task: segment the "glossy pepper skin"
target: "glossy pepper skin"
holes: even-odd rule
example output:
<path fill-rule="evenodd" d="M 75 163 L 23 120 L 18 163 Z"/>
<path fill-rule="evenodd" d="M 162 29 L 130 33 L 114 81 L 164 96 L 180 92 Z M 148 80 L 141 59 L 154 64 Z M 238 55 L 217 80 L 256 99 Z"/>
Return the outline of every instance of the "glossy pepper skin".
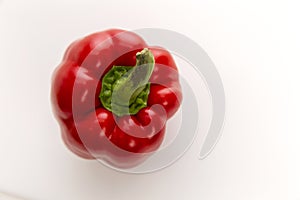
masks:
<path fill-rule="evenodd" d="M 74 153 L 83 158 L 90 159 L 100 159 L 113 166 L 120 168 L 126 168 L 138 165 L 159 148 L 164 138 L 166 122 L 169 118 L 173 116 L 180 106 L 182 99 L 181 89 L 179 81 L 178 70 L 174 61 L 170 53 L 166 50 L 160 47 L 149 47 L 141 37 L 134 33 L 127 31 L 114 29 L 104 31 L 95 33 L 87 36 L 72 43 L 67 49 L 61 63 L 56 69 L 53 75 L 52 80 L 51 99 L 54 113 L 60 125 L 61 129 L 62 137 L 67 147 Z M 135 67 L 137 60 L 137 53 L 146 48 L 151 52 L 154 58 L 155 64 L 149 81 L 150 85 L 148 96 L 145 106 L 139 110 L 136 114 L 131 114 L 118 116 L 113 111 L 109 110 L 103 105 L 99 96 L 101 93 L 103 77 L 115 66 L 131 66 Z"/>

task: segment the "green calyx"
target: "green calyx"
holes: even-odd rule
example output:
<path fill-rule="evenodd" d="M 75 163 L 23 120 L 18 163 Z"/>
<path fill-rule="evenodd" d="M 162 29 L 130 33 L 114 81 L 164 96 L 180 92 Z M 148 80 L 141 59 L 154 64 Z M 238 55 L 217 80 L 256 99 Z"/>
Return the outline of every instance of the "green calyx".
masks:
<path fill-rule="evenodd" d="M 136 65 L 132 67 L 133 66 L 113 66 L 111 70 L 103 77 L 102 82 L 102 88 L 99 97 L 104 107 L 112 112 L 118 116 L 129 115 L 133 115 L 137 113 L 141 109 L 147 106 L 147 102 L 150 89 L 150 85 L 149 80 L 153 71 L 154 67 L 154 59 L 153 55 L 150 50 L 146 48 L 136 54 Z"/>

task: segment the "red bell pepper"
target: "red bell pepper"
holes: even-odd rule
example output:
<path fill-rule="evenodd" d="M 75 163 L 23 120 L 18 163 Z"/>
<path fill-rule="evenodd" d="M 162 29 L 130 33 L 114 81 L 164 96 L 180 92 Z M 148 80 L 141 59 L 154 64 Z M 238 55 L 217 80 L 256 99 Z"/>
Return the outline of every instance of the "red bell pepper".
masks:
<path fill-rule="evenodd" d="M 134 33 L 122 30 L 112 29 L 89 35 L 72 43 L 67 49 L 62 62 L 57 68 L 53 75 L 51 97 L 54 113 L 60 125 L 64 142 L 69 149 L 80 157 L 88 159 L 101 159 L 114 166 L 124 168 L 138 165 L 159 148 L 164 138 L 166 121 L 173 116 L 178 109 L 182 100 L 182 96 L 177 67 L 170 53 L 161 47 L 149 47 L 141 37 Z"/>

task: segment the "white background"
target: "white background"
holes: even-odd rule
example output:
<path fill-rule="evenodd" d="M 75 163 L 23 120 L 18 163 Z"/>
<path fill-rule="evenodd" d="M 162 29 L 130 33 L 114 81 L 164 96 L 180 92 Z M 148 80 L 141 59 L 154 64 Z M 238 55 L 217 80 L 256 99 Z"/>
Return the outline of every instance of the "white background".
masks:
<path fill-rule="evenodd" d="M 0 0 L 0 175 L 0 191 L 9 192 L 32 200 L 80 200 L 84 199 L 133 200 L 160 200 L 169 199 L 180 200 L 184 199 L 195 200 L 203 199 L 212 200 L 300 200 L 300 132 L 299 128 L 300 98 L 299 91 L 300 45 L 299 2 L 290 0 L 208 0 L 161 1 L 157 0 L 140 1 L 58 0 L 47 1 L 29 0 Z M 87 34 L 112 27 L 131 29 L 149 27 L 169 29 L 184 34 L 200 44 L 216 64 L 224 83 L 227 100 L 227 116 L 222 138 L 211 155 L 203 161 L 197 160 L 200 150 L 197 141 L 182 159 L 167 169 L 152 174 L 140 175 L 133 175 L 118 173 L 102 166 L 95 162 L 85 161 L 74 156 L 65 148 L 61 140 L 58 126 L 51 113 L 49 98 L 50 77 L 53 70 L 58 64 L 65 49 L 70 42 Z"/>

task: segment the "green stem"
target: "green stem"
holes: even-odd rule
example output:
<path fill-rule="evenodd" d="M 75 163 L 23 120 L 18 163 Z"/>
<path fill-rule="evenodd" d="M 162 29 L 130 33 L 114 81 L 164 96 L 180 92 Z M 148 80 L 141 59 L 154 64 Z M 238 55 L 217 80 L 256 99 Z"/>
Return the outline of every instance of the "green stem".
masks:
<path fill-rule="evenodd" d="M 115 66 L 103 77 L 102 82 L 102 88 L 99 97 L 104 107 L 119 116 L 131 114 L 135 114 L 142 108 L 147 106 L 147 101 L 150 89 L 150 85 L 149 80 L 153 71 L 154 67 L 154 57 L 150 50 L 146 48 L 136 54 L 136 64 L 134 67 L 126 66 Z"/>

